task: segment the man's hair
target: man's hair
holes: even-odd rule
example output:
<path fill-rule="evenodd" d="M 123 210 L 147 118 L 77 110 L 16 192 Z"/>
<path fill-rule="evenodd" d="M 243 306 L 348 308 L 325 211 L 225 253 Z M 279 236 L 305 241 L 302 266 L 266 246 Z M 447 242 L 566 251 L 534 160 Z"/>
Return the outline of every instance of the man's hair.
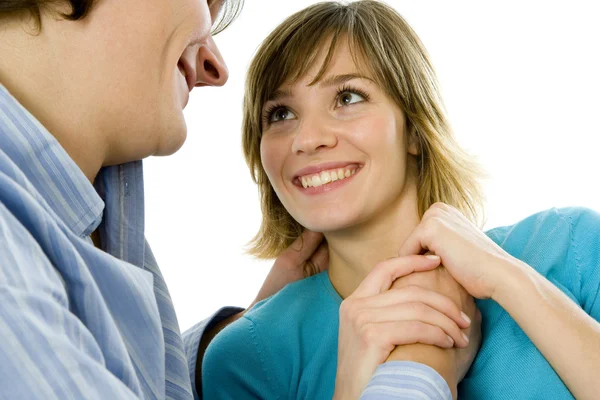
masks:
<path fill-rule="evenodd" d="M 18 14 L 28 13 L 33 17 L 37 31 L 41 30 L 41 14 L 43 9 L 47 8 L 53 4 L 60 3 L 68 4 L 71 9 L 71 13 L 60 13 L 60 16 L 68 20 L 74 21 L 83 19 L 91 10 L 96 2 L 102 0 L 0 0 L 0 17 Z M 229 26 L 238 16 L 243 6 L 244 0 L 225 0 L 217 18 L 213 26 L 212 34 L 215 35 Z"/>
<path fill-rule="evenodd" d="M 407 130 L 418 144 L 418 208 L 421 216 L 435 202 L 444 202 L 459 209 L 473 222 L 479 220 L 483 201 L 479 183 L 480 171 L 474 159 L 464 152 L 455 140 L 446 115 L 435 72 L 423 44 L 405 20 L 392 8 L 378 1 L 364 0 L 351 3 L 329 2 L 318 3 L 292 15 L 276 28 L 263 42 L 249 67 L 244 97 L 242 142 L 244 154 L 253 179 L 257 183 L 261 199 L 262 223 L 259 231 L 250 244 L 249 253 L 261 258 L 274 258 L 301 234 L 303 228 L 287 211 L 278 198 L 262 166 L 260 148 L 262 133 L 262 109 L 265 103 L 282 84 L 297 82 L 313 65 L 322 48 L 326 51 L 325 59 L 312 83 L 318 82 L 324 75 L 332 58 L 337 44 L 344 41 L 348 43 L 356 65 L 367 69 L 380 87 L 405 113 Z"/>
<path fill-rule="evenodd" d="M 52 4 L 57 2 L 57 0 L 2 0 L 0 3 L 0 16 L 15 14 L 29 13 L 34 19 L 37 25 L 38 31 L 41 27 L 41 11 Z M 71 13 L 61 13 L 61 16 L 66 19 L 73 21 L 83 19 L 88 13 L 92 7 L 95 0 L 64 0 L 64 2 L 69 4 L 71 8 Z"/>

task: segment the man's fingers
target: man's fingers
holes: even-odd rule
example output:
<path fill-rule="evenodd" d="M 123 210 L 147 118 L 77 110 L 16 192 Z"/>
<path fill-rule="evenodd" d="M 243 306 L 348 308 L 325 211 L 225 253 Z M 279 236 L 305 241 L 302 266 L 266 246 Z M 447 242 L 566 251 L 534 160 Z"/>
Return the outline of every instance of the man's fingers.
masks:
<path fill-rule="evenodd" d="M 470 325 L 469 321 L 465 320 L 462 314 L 462 310 L 448 297 L 434 291 L 414 285 L 410 285 L 399 289 L 393 288 L 378 295 L 366 298 L 361 300 L 363 309 L 376 309 L 394 306 L 398 306 L 404 303 L 421 303 L 430 307 L 444 314 L 451 319 L 461 328 L 466 328 Z"/>
<path fill-rule="evenodd" d="M 392 258 L 377 264 L 374 268 L 361 283 L 351 296 L 358 298 L 372 296 L 380 293 L 389 289 L 393 282 L 400 277 L 404 276 L 416 271 L 426 271 L 435 269 L 440 263 L 440 258 L 432 255 L 425 256 L 417 255 L 411 255 L 409 256 Z"/>
<path fill-rule="evenodd" d="M 368 324 L 379 324 L 389 322 L 396 322 L 403 321 L 407 322 L 414 321 L 423 323 L 441 328 L 445 333 L 453 339 L 454 344 L 458 347 L 465 347 L 469 344 L 459 326 L 449 317 L 443 313 L 423 303 L 415 302 L 410 302 L 386 307 L 363 310 L 363 313 L 368 313 L 368 316 L 362 316 L 363 320 L 368 318 Z"/>
<path fill-rule="evenodd" d="M 305 230 L 288 248 L 286 251 L 297 261 L 297 264 L 299 264 L 310 259 L 324 239 L 322 233 L 319 233 L 308 230 Z"/>
<path fill-rule="evenodd" d="M 417 321 L 402 321 L 398 322 L 387 322 L 373 325 L 370 329 L 373 330 L 372 336 L 377 338 L 377 340 L 387 345 L 395 346 L 419 343 L 433 345 L 442 348 L 450 348 L 454 346 L 454 342 L 452 338 L 447 335 L 440 327 Z"/>
<path fill-rule="evenodd" d="M 329 254 L 328 250 L 328 246 L 326 242 L 322 242 L 317 249 L 313 254 L 309 261 L 306 263 L 307 267 L 305 270 L 305 278 L 321 272 L 328 268 Z"/>

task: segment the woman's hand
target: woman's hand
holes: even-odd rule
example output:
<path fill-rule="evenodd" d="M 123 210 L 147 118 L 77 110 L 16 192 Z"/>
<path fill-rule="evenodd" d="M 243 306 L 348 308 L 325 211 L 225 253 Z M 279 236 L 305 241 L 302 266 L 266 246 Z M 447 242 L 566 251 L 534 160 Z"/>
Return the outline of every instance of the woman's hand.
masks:
<path fill-rule="evenodd" d="M 398 278 L 416 271 L 428 271 L 437 268 L 440 263 L 440 257 L 414 255 L 410 256 L 394 258 L 378 264 L 363 281 L 353 294 L 344 300 L 340 308 L 340 319 L 335 399 L 358 398 L 379 365 L 384 362 L 394 348 L 398 345 L 421 343 L 433 345 L 443 348 L 466 347 L 468 343 L 464 338 L 461 329 L 468 327 L 470 323 L 463 319 L 460 309 L 451 299 L 436 292 L 412 285 L 399 289 L 389 289 L 394 281 Z"/>
<path fill-rule="evenodd" d="M 492 298 L 496 290 L 507 270 L 517 268 L 519 263 L 490 239 L 478 228 L 474 225 L 457 209 L 443 203 L 436 203 L 426 211 L 420 223 L 407 238 L 399 251 L 399 256 L 406 256 L 412 254 L 420 254 L 427 250 L 441 257 L 443 264 L 454 278 L 460 284 L 473 296 L 479 298 Z"/>

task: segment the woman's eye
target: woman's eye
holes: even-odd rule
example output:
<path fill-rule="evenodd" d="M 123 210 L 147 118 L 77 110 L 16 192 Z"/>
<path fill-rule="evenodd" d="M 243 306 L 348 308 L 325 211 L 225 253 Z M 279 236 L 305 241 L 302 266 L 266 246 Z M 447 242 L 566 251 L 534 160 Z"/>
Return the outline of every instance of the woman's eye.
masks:
<path fill-rule="evenodd" d="M 271 122 L 276 122 L 291 119 L 295 117 L 295 115 L 288 109 L 284 107 L 279 107 L 271 113 L 269 120 Z"/>
<path fill-rule="evenodd" d="M 346 91 L 341 93 L 338 97 L 338 106 L 345 106 L 363 101 L 366 99 L 362 96 L 356 93 L 348 91 Z"/>

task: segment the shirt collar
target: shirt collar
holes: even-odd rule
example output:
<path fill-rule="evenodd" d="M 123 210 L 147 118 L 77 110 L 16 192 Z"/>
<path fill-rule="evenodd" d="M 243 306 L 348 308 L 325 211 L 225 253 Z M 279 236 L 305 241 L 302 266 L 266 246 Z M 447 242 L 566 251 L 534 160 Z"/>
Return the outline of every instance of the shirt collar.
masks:
<path fill-rule="evenodd" d="M 25 175 L 37 192 L 34 196 L 41 196 L 45 202 L 73 233 L 81 237 L 90 235 L 101 222 L 104 203 L 85 175 L 48 130 L 15 99 L 4 86 L 0 84 L 0 140 L 0 150 L 6 153 L 19 170 Z"/>

